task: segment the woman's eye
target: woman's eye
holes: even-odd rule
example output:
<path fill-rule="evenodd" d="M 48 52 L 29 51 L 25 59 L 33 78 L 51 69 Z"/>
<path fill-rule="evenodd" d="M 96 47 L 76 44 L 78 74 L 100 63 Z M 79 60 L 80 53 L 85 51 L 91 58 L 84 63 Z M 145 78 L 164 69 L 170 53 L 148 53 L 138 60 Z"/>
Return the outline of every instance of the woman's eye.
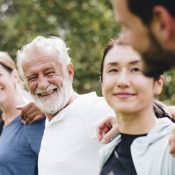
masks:
<path fill-rule="evenodd" d="M 109 72 L 118 72 L 118 69 L 114 68 L 116 69 L 112 68 L 114 69 L 110 69 Z"/>
<path fill-rule="evenodd" d="M 131 72 L 141 72 L 141 69 L 137 67 L 133 68 L 132 67 Z"/>

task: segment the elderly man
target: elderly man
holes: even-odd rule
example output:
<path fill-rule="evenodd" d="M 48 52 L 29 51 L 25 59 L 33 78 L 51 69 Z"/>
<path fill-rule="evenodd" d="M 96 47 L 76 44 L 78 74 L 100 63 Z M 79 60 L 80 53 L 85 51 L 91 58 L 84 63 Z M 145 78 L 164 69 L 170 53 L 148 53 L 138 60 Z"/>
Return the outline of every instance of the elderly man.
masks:
<path fill-rule="evenodd" d="M 99 162 L 98 151 L 101 146 L 96 139 L 96 127 L 100 120 L 102 120 L 107 116 L 114 115 L 113 111 L 106 103 L 102 97 L 97 97 L 95 93 L 91 93 L 82 95 L 79 95 L 73 90 L 72 85 L 74 73 L 74 68 L 68 53 L 68 49 L 65 44 L 60 38 L 54 37 L 47 38 L 43 37 L 36 37 L 33 41 L 22 48 L 17 54 L 17 62 L 19 71 L 25 82 L 36 104 L 47 116 L 47 120 L 44 135 L 42 140 L 38 163 L 39 169 L 39 175 L 49 175 L 47 174 L 56 175 L 60 174 L 63 175 L 97 175 L 99 172 Z"/>
<path fill-rule="evenodd" d="M 146 64 L 145 71 L 146 75 L 152 76 L 159 73 L 169 69 L 175 65 L 175 5 L 175 0 L 113 0 L 113 5 L 117 21 L 122 25 L 124 33 L 123 38 L 124 42 L 131 44 L 139 53 L 141 53 L 144 60 Z"/>

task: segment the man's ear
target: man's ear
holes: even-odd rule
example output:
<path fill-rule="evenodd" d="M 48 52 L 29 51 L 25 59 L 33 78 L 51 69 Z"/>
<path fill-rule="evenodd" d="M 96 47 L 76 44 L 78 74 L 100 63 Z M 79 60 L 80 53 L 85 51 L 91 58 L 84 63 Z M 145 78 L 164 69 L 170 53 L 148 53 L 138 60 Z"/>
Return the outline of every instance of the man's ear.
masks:
<path fill-rule="evenodd" d="M 67 65 L 67 70 L 68 76 L 73 82 L 74 74 L 74 67 L 72 63 L 71 63 Z"/>
<path fill-rule="evenodd" d="M 167 41 L 173 38 L 175 34 L 175 20 L 171 14 L 170 14 L 166 8 L 160 5 L 158 5 L 153 8 L 153 18 L 152 23 L 151 25 L 155 35 L 161 40 L 166 41 Z"/>

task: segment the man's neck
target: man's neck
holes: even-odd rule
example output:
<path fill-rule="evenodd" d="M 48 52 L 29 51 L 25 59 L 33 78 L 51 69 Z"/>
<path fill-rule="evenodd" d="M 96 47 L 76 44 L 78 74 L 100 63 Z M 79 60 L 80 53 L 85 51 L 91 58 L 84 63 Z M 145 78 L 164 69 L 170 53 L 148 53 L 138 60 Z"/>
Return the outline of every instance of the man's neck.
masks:
<path fill-rule="evenodd" d="M 72 103 L 72 102 L 80 95 L 75 92 L 73 92 L 73 94 L 69 100 L 66 104 L 67 105 L 63 105 L 65 106 L 60 109 L 60 110 L 53 114 L 47 114 L 48 120 L 50 121 L 60 112 Z"/>

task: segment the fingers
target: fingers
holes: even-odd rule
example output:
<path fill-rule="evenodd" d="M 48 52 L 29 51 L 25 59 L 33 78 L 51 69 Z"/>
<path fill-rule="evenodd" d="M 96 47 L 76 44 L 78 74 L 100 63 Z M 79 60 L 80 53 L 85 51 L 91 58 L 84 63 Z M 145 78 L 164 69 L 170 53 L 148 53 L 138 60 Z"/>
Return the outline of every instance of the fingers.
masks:
<path fill-rule="evenodd" d="M 167 109 L 168 109 L 170 113 L 172 118 L 175 120 L 175 106 L 168 106 Z"/>
<path fill-rule="evenodd" d="M 105 122 L 104 125 L 99 126 L 97 129 L 97 137 L 99 141 L 103 141 L 102 140 L 105 134 L 106 133 L 110 130 L 112 126 L 110 127 L 109 128 L 106 124 L 105 126 Z"/>
<path fill-rule="evenodd" d="M 22 110 L 25 105 L 20 105 L 22 106 L 16 106 L 16 109 L 21 110 Z"/>
<path fill-rule="evenodd" d="M 110 117 L 106 119 L 101 123 L 100 123 L 97 129 L 97 136 L 98 140 L 105 144 L 110 142 L 113 138 L 117 137 L 116 136 L 119 132 L 117 123 L 115 118 L 114 117 Z"/>
<path fill-rule="evenodd" d="M 29 112 L 30 113 L 29 111 L 33 109 L 31 109 L 34 104 L 35 103 L 31 102 L 25 105 L 15 107 L 19 110 L 21 110 L 21 118 L 25 120 L 25 116 L 26 117 L 28 116 L 25 114 Z"/>
<path fill-rule="evenodd" d="M 117 135 L 118 134 L 119 134 L 118 126 L 114 127 L 114 125 L 107 133 L 103 135 L 103 138 L 101 142 L 105 144 L 106 144 L 112 141 Z"/>
<path fill-rule="evenodd" d="M 111 124 L 110 126 L 110 118 L 108 118 L 106 119 L 99 124 L 97 128 L 97 137 L 99 141 L 101 141 L 105 133 L 109 131 L 112 126 Z"/>
<path fill-rule="evenodd" d="M 44 116 L 43 114 L 37 106 L 32 102 L 30 102 L 30 103 L 24 106 L 18 106 L 17 109 L 21 110 L 21 118 L 23 123 L 32 123 L 37 121 L 45 117 Z"/>
<path fill-rule="evenodd" d="M 169 151 L 175 158 L 175 127 L 169 139 L 169 147 L 170 147 Z"/>
<path fill-rule="evenodd" d="M 32 123 L 37 121 L 45 117 L 44 116 L 41 112 L 39 115 L 37 111 L 36 111 L 34 112 L 33 112 L 29 114 L 28 113 L 26 118 L 25 116 L 25 120 L 22 121 L 25 123 Z"/>

